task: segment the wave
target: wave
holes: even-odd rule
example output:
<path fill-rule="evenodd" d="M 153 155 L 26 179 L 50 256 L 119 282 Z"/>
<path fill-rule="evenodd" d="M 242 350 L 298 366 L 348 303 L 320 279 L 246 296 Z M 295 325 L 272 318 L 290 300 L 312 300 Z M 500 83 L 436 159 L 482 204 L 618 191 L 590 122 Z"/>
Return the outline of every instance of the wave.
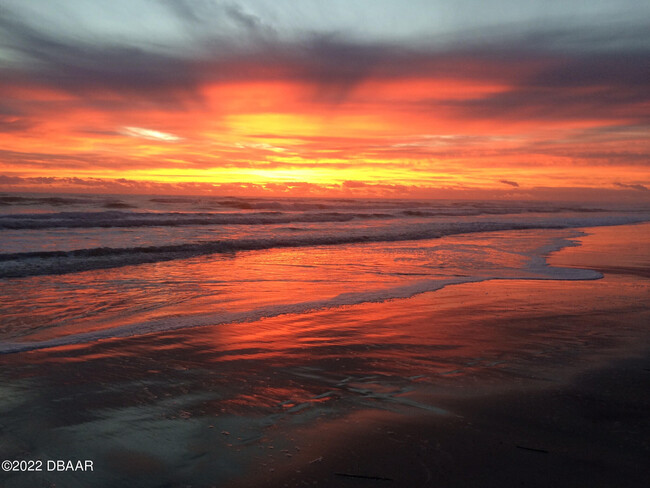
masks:
<path fill-rule="evenodd" d="M 563 212 L 590 213 L 606 212 L 607 210 L 596 208 L 568 207 L 549 207 L 545 206 L 519 207 L 489 207 L 478 205 L 468 205 L 466 206 L 436 210 L 408 209 L 400 212 L 403 216 L 420 217 L 439 217 L 450 216 L 454 217 L 465 216 L 494 215 L 508 215 L 532 213 L 536 213 L 555 214 Z"/>
<path fill-rule="evenodd" d="M 380 209 L 384 211 L 397 211 L 405 209 L 409 211 L 420 211 L 434 215 L 463 215 L 467 213 L 471 215 L 482 214 L 493 214 L 536 212 L 560 212 L 564 211 L 587 212 L 597 212 L 606 211 L 605 209 L 579 205 L 572 205 L 544 202 L 522 201 L 463 201 L 433 200 L 425 201 L 394 199 L 285 199 L 280 201 L 271 199 L 248 199 L 231 197 L 227 199 L 207 198 L 199 202 L 216 207 L 223 207 L 247 210 L 258 210 L 263 209 L 293 211 L 339 210 L 358 211 L 373 209 Z M 169 203 L 181 203 L 179 200 L 157 198 L 149 201 Z M 190 199 L 185 199 L 182 203 L 190 203 Z M 199 203 L 198 199 L 193 203 Z"/>
<path fill-rule="evenodd" d="M 272 305 L 253 310 L 168 318 L 149 321 L 65 336 L 45 341 L 17 343 L 0 343 L 0 354 L 5 354 L 90 342 L 103 339 L 126 337 L 196 327 L 241 322 L 249 322 L 286 314 L 294 314 L 371 302 L 382 302 L 392 299 L 407 298 L 421 293 L 438 290 L 448 285 L 482 280 L 469 278 L 457 278 L 442 280 L 428 280 L 405 286 L 373 291 L 345 293 L 330 299 L 317 300 L 290 304 Z"/>
<path fill-rule="evenodd" d="M 559 219 L 546 219 L 542 221 L 524 223 L 516 222 L 459 222 L 416 224 L 370 229 L 362 227 L 338 231 L 257 238 L 224 239 L 197 243 L 141 247 L 114 248 L 105 247 L 64 251 L 41 251 L 0 254 L 0 278 L 17 278 L 41 275 L 62 274 L 189 258 L 217 253 L 228 253 L 276 248 L 337 245 L 371 242 L 386 242 L 431 239 L 449 235 L 493 231 L 533 229 L 552 229 L 627 224 L 649 220 L 639 216 L 611 216 L 607 218 Z"/>
<path fill-rule="evenodd" d="M 450 217 L 463 217 L 515 215 L 533 213 L 557 214 L 562 212 L 591 213 L 605 211 L 601 209 L 574 207 L 522 206 L 487 205 L 476 202 L 469 204 L 449 204 L 434 208 L 404 208 L 404 202 L 392 203 L 396 208 L 388 208 L 376 206 L 356 204 L 348 207 L 333 207 L 339 211 L 323 211 L 324 205 L 297 203 L 288 204 L 271 201 L 260 204 L 243 201 L 217 202 L 222 205 L 243 210 L 249 210 L 255 208 L 266 208 L 266 211 L 238 212 L 142 212 L 120 210 L 134 208 L 132 204 L 112 200 L 104 202 L 102 206 L 110 210 L 77 212 L 73 211 L 44 213 L 0 214 L 0 230 L 32 230 L 66 228 L 118 228 L 229 225 L 264 225 L 300 223 L 348 222 L 353 220 L 404 219 Z M 180 199 L 168 199 L 158 198 L 149 200 L 155 202 L 178 203 Z"/>
<path fill-rule="evenodd" d="M 6 206 L 13 205 L 29 205 L 31 206 L 40 205 L 58 206 L 79 205 L 91 203 L 95 202 L 92 198 L 72 197 L 42 197 L 30 196 L 30 197 L 14 195 L 0 195 L 0 205 Z"/>
<path fill-rule="evenodd" d="M 589 270 L 547 267 L 545 260 L 537 270 L 541 274 L 535 278 L 469 277 L 460 277 L 445 279 L 424 280 L 412 284 L 377 290 L 344 293 L 332 298 L 288 304 L 272 305 L 252 310 L 165 318 L 65 336 L 44 341 L 34 342 L 0 343 L 0 354 L 6 354 L 85 343 L 105 339 L 121 338 L 198 327 L 248 322 L 289 314 L 298 314 L 366 303 L 378 303 L 390 300 L 410 298 L 416 295 L 439 290 L 447 286 L 498 279 L 521 279 L 544 280 L 552 279 L 571 280 L 590 280 L 603 278 L 601 273 Z M 566 245 L 568 241 L 559 239 L 548 247 L 547 251 L 556 250 Z"/>
<path fill-rule="evenodd" d="M 376 219 L 395 218 L 395 215 L 383 213 L 350 213 L 336 212 L 287 214 L 282 212 L 274 211 L 247 213 L 193 213 L 173 212 L 163 213 L 105 211 L 101 212 L 66 212 L 39 214 L 0 215 L 0 229 L 13 230 L 29 230 L 63 228 L 118 228 L 151 227 L 201 226 L 216 225 L 265 225 L 294 223 L 340 222 L 345 222 L 357 219 Z"/>

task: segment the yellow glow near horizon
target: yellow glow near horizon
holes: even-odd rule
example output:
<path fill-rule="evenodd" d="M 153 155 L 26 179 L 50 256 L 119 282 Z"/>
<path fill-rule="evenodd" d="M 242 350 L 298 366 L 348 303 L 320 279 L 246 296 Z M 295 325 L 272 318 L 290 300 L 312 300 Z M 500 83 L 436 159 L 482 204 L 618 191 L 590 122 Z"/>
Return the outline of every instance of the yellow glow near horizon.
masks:
<path fill-rule="evenodd" d="M 0 174 L 25 178 L 67 178 L 71 186 L 73 178 L 122 179 L 144 182 L 259 185 L 285 183 L 300 183 L 322 186 L 325 193 L 348 182 L 361 182 L 345 188 L 405 186 L 419 191 L 429 188 L 471 188 L 509 192 L 539 187 L 572 187 L 611 188 L 621 180 L 620 188 L 642 189 L 648 177 L 643 166 L 610 162 L 632 148 L 639 153 L 649 149 L 649 144 L 638 130 L 597 133 L 597 128 L 612 121 L 570 117 L 544 120 L 543 124 L 527 117 L 504 117 L 498 120 L 464 113 L 462 103 L 475 97 L 506 93 L 510 85 L 478 80 L 390 79 L 368 79 L 355 86 L 340 101 L 319 100 L 308 84 L 280 81 L 215 85 L 204 88 L 205 104 L 172 111 L 142 107 L 107 110 L 75 103 L 64 117 L 55 117 L 45 111 L 27 130 L 5 132 L 0 147 L 9 155 L 0 160 Z M 34 96 L 66 104 L 70 99 L 43 92 Z M 17 91 L 27 97 L 27 90 Z M 597 140 L 598 151 L 592 150 Z"/>

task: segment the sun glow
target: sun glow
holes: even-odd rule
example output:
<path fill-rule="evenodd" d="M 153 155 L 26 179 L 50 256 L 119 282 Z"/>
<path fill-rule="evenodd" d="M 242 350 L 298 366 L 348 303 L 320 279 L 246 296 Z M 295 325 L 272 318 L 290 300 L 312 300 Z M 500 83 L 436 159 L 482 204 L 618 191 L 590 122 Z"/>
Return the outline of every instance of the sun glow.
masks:
<path fill-rule="evenodd" d="M 638 121 L 644 105 L 635 104 L 608 111 L 597 110 L 590 99 L 603 87 L 566 85 L 561 91 L 521 83 L 558 64 L 552 59 L 483 59 L 450 55 L 441 60 L 432 55 L 414 70 L 392 71 L 381 64 L 356 79 L 334 65 L 318 77 L 303 76 L 299 60 L 281 60 L 274 68 L 259 60 L 260 66 L 235 64 L 231 68 L 239 75 L 231 79 L 205 75 L 190 92 L 170 88 L 163 99 L 90 88 L 77 98 L 58 87 L 4 83 L 6 92 L 16 105 L 24 105 L 29 116 L 1 116 L 0 171 L 17 189 L 41 185 L 55 186 L 58 177 L 67 191 L 91 178 L 87 185 L 95 189 L 103 179 L 112 191 L 137 191 L 138 184 L 121 184 L 123 179 L 150 185 L 164 183 L 169 191 L 213 192 L 220 185 L 238 185 L 233 191 L 270 188 L 289 182 L 297 197 L 305 191 L 334 195 L 355 192 L 359 195 L 398 191 L 435 197 L 438 189 L 457 189 L 461 198 L 472 188 L 510 197 L 530 198 L 538 188 L 581 188 L 626 191 L 633 196 L 646 197 L 648 181 L 642 155 L 650 152 L 650 145 Z M 63 118 L 52 107 L 66 107 Z M 208 186 L 181 186 L 197 182 Z"/>

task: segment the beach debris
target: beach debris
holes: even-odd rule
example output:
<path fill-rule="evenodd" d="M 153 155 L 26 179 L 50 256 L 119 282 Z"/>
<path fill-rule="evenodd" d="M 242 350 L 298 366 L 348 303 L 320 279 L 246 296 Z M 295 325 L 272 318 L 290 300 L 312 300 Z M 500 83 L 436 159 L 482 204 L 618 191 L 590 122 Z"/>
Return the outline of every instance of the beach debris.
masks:
<path fill-rule="evenodd" d="M 321 399 L 332 396 L 336 394 L 336 392 L 332 391 L 328 391 L 326 392 L 316 396 L 312 397 L 312 399 Z"/>
<path fill-rule="evenodd" d="M 289 413 L 294 413 L 300 411 L 313 405 L 309 402 L 302 402 L 304 403 L 297 404 L 287 409 L 288 414 Z"/>
<path fill-rule="evenodd" d="M 324 458 L 322 457 L 324 456 L 318 456 L 320 457 L 316 458 L 309 462 L 309 464 L 313 464 L 317 462 L 322 462 Z"/>
<path fill-rule="evenodd" d="M 221 431 L 221 434 L 228 436 L 230 435 L 230 432 L 223 430 L 225 431 Z"/>
<path fill-rule="evenodd" d="M 336 476 L 352 478 L 363 479 L 373 480 L 386 481 L 393 481 L 393 479 L 384 477 L 368 475 L 353 474 L 347 473 L 337 473 L 334 473 Z"/>
<path fill-rule="evenodd" d="M 517 448 L 534 452 L 544 453 L 548 454 L 550 452 L 547 450 L 538 448 L 526 447 L 527 446 L 516 445 Z"/>
<path fill-rule="evenodd" d="M 465 370 L 461 369 L 457 369 L 453 370 L 444 372 L 437 373 L 440 375 L 452 375 L 461 373 Z"/>

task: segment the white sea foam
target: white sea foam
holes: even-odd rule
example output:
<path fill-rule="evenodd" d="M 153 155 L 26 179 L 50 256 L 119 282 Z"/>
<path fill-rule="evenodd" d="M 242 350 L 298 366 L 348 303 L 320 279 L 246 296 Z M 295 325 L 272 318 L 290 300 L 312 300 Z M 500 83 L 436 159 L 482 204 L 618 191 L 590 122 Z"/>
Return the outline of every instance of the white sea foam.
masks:
<path fill-rule="evenodd" d="M 208 254 L 270 249 L 274 248 L 337 245 L 368 242 L 391 242 L 428 239 L 451 235 L 502 230 L 568 228 L 626 224 L 650 220 L 650 215 L 637 213 L 629 215 L 570 216 L 558 215 L 530 218 L 473 219 L 469 220 L 439 219 L 419 220 L 415 222 L 396 221 L 384 224 L 339 226 L 331 224 L 304 228 L 303 232 L 282 232 L 276 226 L 262 233 L 241 226 L 220 239 L 209 239 L 209 234 L 199 242 L 165 243 L 158 245 L 140 245 L 128 247 L 95 247 L 80 249 L 53 251 L 48 250 L 0 253 L 0 278 L 16 278 L 39 275 L 61 274 L 188 258 Z"/>
<path fill-rule="evenodd" d="M 520 202 L 419 202 L 400 200 L 239 199 L 235 198 L 63 196 L 48 197 L 31 195 L 0 197 L 4 214 L 0 216 L 0 283 L 4 285 L 0 290 L 0 336 L 11 342 L 0 342 L 0 352 L 13 352 L 193 327 L 252 321 L 265 317 L 403 298 L 457 284 L 494 279 L 595 279 L 601 276 L 593 271 L 548 267 L 544 256 L 573 242 L 567 239 L 580 234 L 565 229 L 634 223 L 650 220 L 649 209 L 604 209 L 587 206 Z M 249 282 L 305 283 L 308 301 L 277 304 L 239 278 L 243 273 Z M 276 259 L 284 253 L 263 251 L 288 247 L 314 270 L 294 278 L 288 263 L 274 268 L 265 259 Z M 155 299 L 156 293 L 183 301 L 182 313 L 191 309 L 194 299 L 205 310 L 232 308 L 226 312 L 145 320 L 146 310 L 159 317 L 175 315 L 173 302 Z M 210 285 L 191 274 L 217 262 L 225 265 L 223 285 Z M 78 290 L 93 290 L 93 295 L 75 305 Z M 501 237 L 483 239 L 481 232 L 502 231 Z M 368 256 L 367 251 L 373 256 L 361 265 L 348 260 Z M 89 328 L 105 327 L 84 333 L 69 333 Z M 332 297 L 340 289 L 347 289 L 351 292 Z M 162 266 L 145 264 L 177 260 Z M 247 262 L 258 266 L 248 273 Z M 212 254 L 221 257 L 192 259 Z M 527 235 L 525 229 L 541 229 Z M 27 289 L 37 300 L 25 295 Z M 171 272 L 172 280 L 162 275 Z"/>
<path fill-rule="evenodd" d="M 557 280 L 592 280 L 602 278 L 602 274 L 596 271 L 570 268 L 551 267 L 546 263 L 545 256 L 564 247 L 576 245 L 574 241 L 562 238 L 558 238 L 526 255 L 529 259 L 522 270 L 527 272 L 515 277 L 483 276 L 468 276 L 445 279 L 422 280 L 405 285 L 365 291 L 344 293 L 331 298 L 286 304 L 265 306 L 251 310 L 173 317 L 141 322 L 84 333 L 73 334 L 49 340 L 34 342 L 0 342 L 0 353 L 5 354 L 91 342 L 105 339 L 120 338 L 164 332 L 195 327 L 224 325 L 230 323 L 250 322 L 286 314 L 299 314 L 339 307 L 409 298 L 419 294 L 439 290 L 446 286 L 500 279 Z M 574 233 L 576 237 L 582 234 Z"/>

